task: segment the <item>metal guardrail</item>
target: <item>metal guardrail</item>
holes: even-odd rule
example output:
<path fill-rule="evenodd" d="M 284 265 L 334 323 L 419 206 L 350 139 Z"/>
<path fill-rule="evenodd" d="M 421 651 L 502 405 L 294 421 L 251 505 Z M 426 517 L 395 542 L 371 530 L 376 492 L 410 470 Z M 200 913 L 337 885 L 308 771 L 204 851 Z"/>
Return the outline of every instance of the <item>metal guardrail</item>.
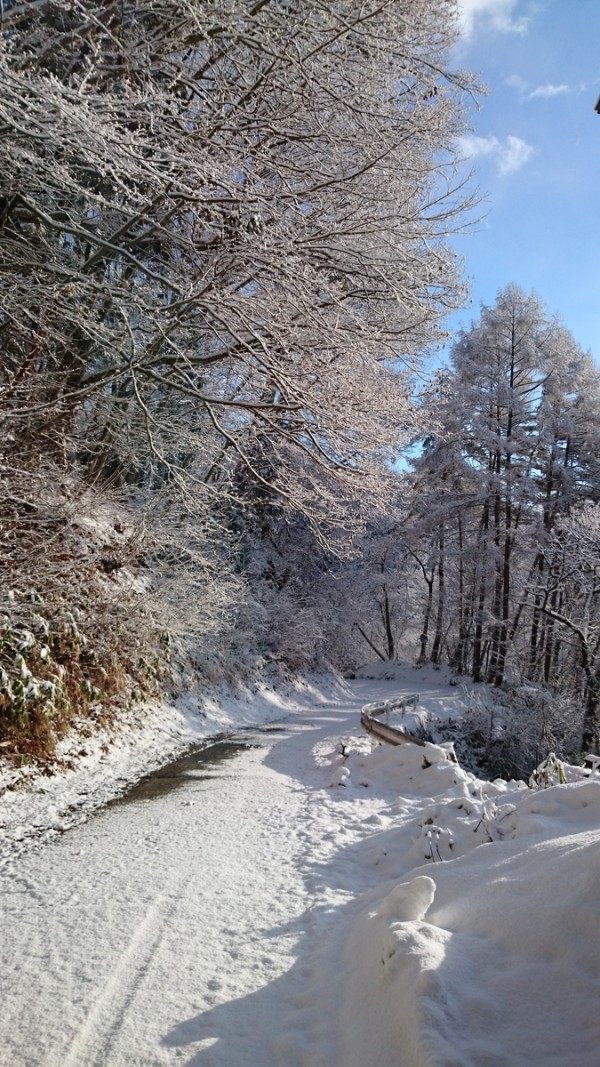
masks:
<path fill-rule="evenodd" d="M 383 702 L 368 704 L 363 706 L 362 711 L 371 716 L 379 716 L 385 714 L 387 723 L 391 712 L 399 711 L 402 715 L 410 708 L 416 711 L 420 699 L 419 694 L 408 694 L 403 696 L 391 699 Z"/>
<path fill-rule="evenodd" d="M 409 694 L 382 702 L 364 705 L 361 710 L 361 725 L 368 733 L 389 744 L 396 745 L 407 743 L 414 743 L 424 748 L 425 741 L 416 735 L 397 726 L 393 726 L 389 724 L 390 713 L 399 712 L 403 715 L 410 708 L 416 711 L 419 703 L 419 694 Z M 381 722 L 381 716 L 385 716 L 385 722 Z"/>

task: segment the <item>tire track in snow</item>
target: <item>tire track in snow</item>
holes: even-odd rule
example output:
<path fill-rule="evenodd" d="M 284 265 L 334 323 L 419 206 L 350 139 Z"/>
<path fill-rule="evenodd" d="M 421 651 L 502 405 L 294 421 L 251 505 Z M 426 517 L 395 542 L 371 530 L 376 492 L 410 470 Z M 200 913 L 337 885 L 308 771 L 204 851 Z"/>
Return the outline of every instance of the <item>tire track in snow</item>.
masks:
<path fill-rule="evenodd" d="M 310 1002 L 306 1010 L 295 999 L 309 976 L 305 969 L 306 907 L 314 897 L 306 888 L 306 863 L 313 830 L 307 804 L 324 776 L 313 768 L 314 730 L 303 724 L 286 734 L 284 752 L 272 745 L 241 750 L 234 764 L 216 770 L 206 780 L 200 773 L 180 788 L 137 803 L 106 809 L 97 819 L 26 859 L 23 872 L 38 885 L 53 883 L 49 901 L 60 895 L 61 909 L 38 907 L 34 919 L 41 943 L 32 957 L 27 900 L 17 907 L 11 934 L 12 955 L 21 953 L 24 962 L 12 1002 L 9 1062 L 16 1067 L 155 1067 L 179 1062 L 216 1067 L 281 1067 L 301 1063 L 320 1005 Z"/>
<path fill-rule="evenodd" d="M 116 967 L 95 999 L 92 1009 L 68 1048 L 63 1063 L 63 1067 L 106 1067 L 110 1062 L 111 1048 L 136 997 L 139 988 L 165 935 L 167 916 L 171 908 L 166 906 L 173 894 L 172 888 L 168 898 L 163 892 L 157 896 L 136 928 Z"/>

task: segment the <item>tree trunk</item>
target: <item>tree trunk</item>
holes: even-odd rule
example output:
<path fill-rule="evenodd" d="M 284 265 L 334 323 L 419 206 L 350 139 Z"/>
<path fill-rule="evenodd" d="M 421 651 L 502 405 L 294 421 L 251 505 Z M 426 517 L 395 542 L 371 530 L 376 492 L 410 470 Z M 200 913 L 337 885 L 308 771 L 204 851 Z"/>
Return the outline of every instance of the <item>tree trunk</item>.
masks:
<path fill-rule="evenodd" d="M 481 529 L 479 561 L 480 574 L 479 581 L 479 589 L 475 617 L 475 627 L 473 647 L 473 664 L 472 677 L 475 682 L 483 681 L 484 649 L 483 645 L 484 629 L 484 616 L 487 590 L 486 573 L 487 554 L 484 550 L 487 546 L 487 534 L 489 529 L 490 509 L 488 500 L 485 501 L 481 523 Z"/>
<path fill-rule="evenodd" d="M 441 526 L 439 536 L 438 579 L 438 593 L 435 634 L 432 649 L 431 659 L 434 664 L 439 663 L 444 640 L 443 633 L 445 606 L 445 587 L 444 530 Z"/>
<path fill-rule="evenodd" d="M 388 660 L 393 660 L 395 653 L 395 644 L 392 623 L 390 602 L 386 586 L 384 584 L 383 589 L 384 601 L 382 609 L 382 613 L 385 633 L 387 646 L 387 656 Z"/>
<path fill-rule="evenodd" d="M 427 599 L 424 616 L 422 630 L 420 636 L 420 652 L 417 662 L 421 664 L 427 662 L 427 646 L 429 629 L 433 606 L 433 594 L 434 578 L 432 573 L 431 579 L 425 578 L 427 583 L 428 591 Z"/>

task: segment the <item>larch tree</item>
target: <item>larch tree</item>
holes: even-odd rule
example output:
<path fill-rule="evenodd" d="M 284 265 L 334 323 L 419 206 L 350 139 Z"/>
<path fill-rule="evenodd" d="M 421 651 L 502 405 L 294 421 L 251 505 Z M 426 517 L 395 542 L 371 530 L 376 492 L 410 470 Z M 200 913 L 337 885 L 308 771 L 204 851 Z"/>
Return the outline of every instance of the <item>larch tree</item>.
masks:
<path fill-rule="evenodd" d="M 459 670 L 468 669 L 474 679 L 502 686 L 508 672 L 556 686 L 560 651 L 555 617 L 561 595 L 559 586 L 547 574 L 546 546 L 557 521 L 582 499 L 595 498 L 600 482 L 594 447 L 598 433 L 600 379 L 597 370 L 560 322 L 549 317 L 539 300 L 511 285 L 500 293 L 493 307 L 483 307 L 480 319 L 458 337 L 451 354 L 451 367 L 425 401 L 428 417 L 438 427 L 414 464 L 412 526 L 403 536 L 417 537 L 431 567 L 425 578 L 425 619 L 431 625 L 436 601 L 437 635 L 446 642 L 448 658 Z M 438 656 L 439 639 L 428 654 Z"/>
<path fill-rule="evenodd" d="M 600 744 L 600 518 L 598 504 L 587 501 L 559 519 L 548 540 L 544 552 L 546 571 L 544 595 L 540 607 L 541 612 L 562 634 L 562 642 L 554 640 L 552 661 L 553 673 L 550 679 L 555 685 L 559 679 L 561 688 L 584 707 L 581 722 L 581 749 L 597 751 Z"/>

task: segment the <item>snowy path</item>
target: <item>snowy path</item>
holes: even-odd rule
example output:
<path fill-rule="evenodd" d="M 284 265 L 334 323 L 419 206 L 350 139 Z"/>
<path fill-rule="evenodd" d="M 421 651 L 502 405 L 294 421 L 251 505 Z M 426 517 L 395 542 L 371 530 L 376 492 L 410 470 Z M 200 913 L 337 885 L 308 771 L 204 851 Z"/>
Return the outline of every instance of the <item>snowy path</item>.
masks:
<path fill-rule="evenodd" d="M 209 779 L 189 779 L 185 785 L 151 800 L 113 805 L 63 837 L 6 865 L 1 881 L 3 908 L 0 933 L 0 969 L 4 1006 L 0 1023 L 0 1062 L 10 1067 L 131 1067 L 180 1063 L 222 1067 L 267 1067 L 289 1061 L 288 1017 L 304 981 L 296 960 L 311 923 L 308 838 L 314 833 L 312 812 L 330 775 L 316 764 L 312 750 L 321 743 L 330 748 L 343 733 L 356 732 L 360 693 L 347 705 L 330 704 L 290 722 L 284 732 L 264 739 L 264 747 L 249 749 L 214 771 Z"/>
<path fill-rule="evenodd" d="M 115 806 L 36 855 L 27 855 L 3 880 L 5 900 L 1 971 L 8 990 L 18 982 L 23 1000 L 15 1009 L 29 1008 L 35 990 L 35 1016 L 3 1019 L 2 1063 L 35 1067 L 111 1067 L 183 1062 L 222 1065 L 247 1064 L 249 1048 L 257 1044 L 257 1031 L 265 1030 L 265 1040 L 282 1009 L 283 990 L 274 989 L 265 1006 L 271 1023 L 249 1001 L 250 995 L 289 969 L 305 899 L 302 881 L 295 864 L 301 845 L 293 826 L 300 821 L 306 794 L 287 778 L 263 765 L 264 749 L 245 752 L 219 776 L 142 804 Z M 268 1053 L 262 1051 L 255 1063 L 269 1064 Z"/>
<path fill-rule="evenodd" d="M 407 670 L 394 681 L 355 681 L 350 693 L 298 708 L 282 726 L 231 760 L 200 770 L 154 798 L 115 803 L 79 826 L 0 865 L 0 1067 L 545 1067 L 598 1067 L 600 1043 L 597 886 L 600 875 L 600 776 L 586 781 L 574 767 L 572 783 L 533 792 L 520 783 L 485 782 L 460 769 L 438 745 L 371 748 L 357 728 L 360 704 L 420 688 L 422 705 L 443 715 L 456 712 L 461 697 L 439 677 Z M 339 740 L 351 738 L 347 759 L 339 756 Z"/>

